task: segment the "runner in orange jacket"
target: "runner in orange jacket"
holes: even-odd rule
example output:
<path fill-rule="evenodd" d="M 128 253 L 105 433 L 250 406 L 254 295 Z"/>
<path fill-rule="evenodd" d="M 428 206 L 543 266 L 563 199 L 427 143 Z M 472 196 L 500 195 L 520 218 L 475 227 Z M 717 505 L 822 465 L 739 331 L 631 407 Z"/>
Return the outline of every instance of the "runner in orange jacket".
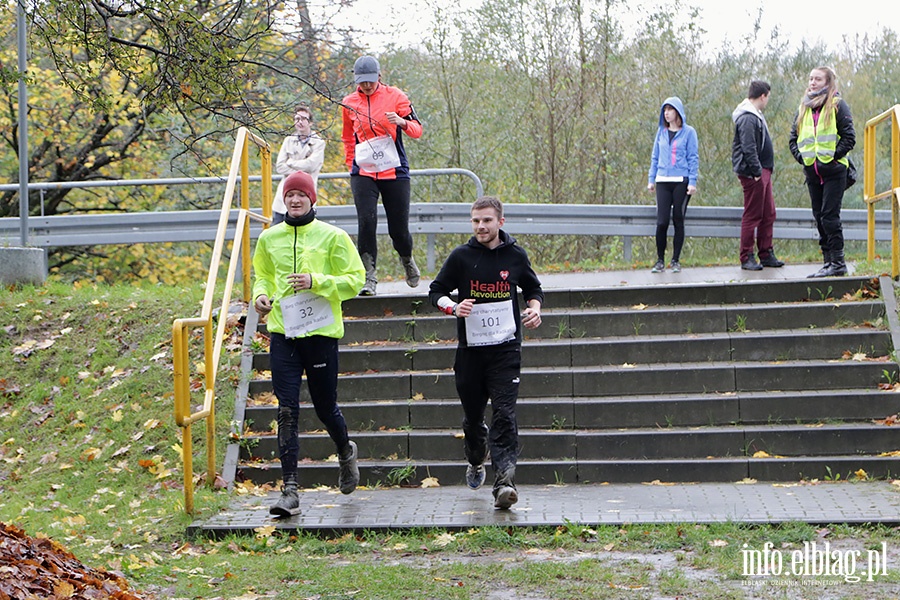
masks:
<path fill-rule="evenodd" d="M 415 288 L 419 282 L 420 274 L 412 255 L 413 241 L 409 229 L 410 186 L 409 165 L 403 142 L 403 134 L 416 139 L 422 135 L 423 129 L 406 94 L 399 89 L 382 83 L 379 63 L 373 56 L 362 56 L 354 64 L 354 76 L 358 88 L 342 100 L 343 123 L 342 138 L 345 151 L 345 159 L 351 174 L 351 186 L 358 217 L 358 250 L 366 270 L 366 282 L 359 295 L 375 295 L 377 282 L 376 273 L 377 251 L 377 203 L 380 195 L 387 217 L 389 235 L 403 265 L 408 285 Z"/>

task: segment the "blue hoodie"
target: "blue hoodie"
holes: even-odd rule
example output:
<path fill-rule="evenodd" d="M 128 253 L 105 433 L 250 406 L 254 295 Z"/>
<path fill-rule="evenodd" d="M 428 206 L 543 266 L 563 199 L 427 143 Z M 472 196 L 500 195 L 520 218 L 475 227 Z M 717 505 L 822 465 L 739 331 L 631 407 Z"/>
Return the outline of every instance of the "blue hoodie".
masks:
<path fill-rule="evenodd" d="M 696 186 L 699 172 L 698 138 L 695 129 L 687 124 L 683 104 L 680 98 L 674 96 L 666 99 L 660 109 L 659 126 L 654 142 L 648 178 L 648 183 L 655 184 L 657 176 L 673 177 L 687 177 L 689 185 Z M 673 106 L 680 116 L 682 121 L 682 127 L 670 142 L 664 114 L 665 105 Z"/>

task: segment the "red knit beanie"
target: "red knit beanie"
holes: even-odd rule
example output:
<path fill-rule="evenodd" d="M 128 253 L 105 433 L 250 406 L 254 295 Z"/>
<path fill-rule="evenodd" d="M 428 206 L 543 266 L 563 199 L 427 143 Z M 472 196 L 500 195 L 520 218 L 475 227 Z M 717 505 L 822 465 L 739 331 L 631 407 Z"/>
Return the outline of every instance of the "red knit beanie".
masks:
<path fill-rule="evenodd" d="M 288 176 L 284 181 L 283 194 L 285 198 L 290 190 L 298 190 L 306 194 L 310 200 L 311 204 L 315 204 L 317 199 L 316 194 L 316 187 L 311 177 L 308 173 L 301 171 L 297 171 Z"/>

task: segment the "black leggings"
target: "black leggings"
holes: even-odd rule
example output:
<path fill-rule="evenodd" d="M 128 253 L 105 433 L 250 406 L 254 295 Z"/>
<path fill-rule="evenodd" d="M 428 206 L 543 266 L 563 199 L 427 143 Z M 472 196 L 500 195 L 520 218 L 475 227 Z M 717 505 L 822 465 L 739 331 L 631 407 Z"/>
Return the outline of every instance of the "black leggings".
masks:
<path fill-rule="evenodd" d="M 357 244 L 360 255 L 370 254 L 374 267 L 377 257 L 377 203 L 380 194 L 387 218 L 388 229 L 395 251 L 402 257 L 412 256 L 413 240 L 409 231 L 410 179 L 377 180 L 367 176 L 353 175 L 350 180 L 358 218 L 358 229 Z"/>
<path fill-rule="evenodd" d="M 679 261 L 685 238 L 685 232 L 684 225 L 686 212 L 690 197 L 687 193 L 688 182 L 686 178 L 681 182 L 677 183 L 671 182 L 660 182 L 656 184 L 657 208 L 657 220 L 656 235 L 657 259 L 664 262 L 667 243 L 667 233 L 671 216 L 674 227 L 673 252 L 673 261 Z"/>

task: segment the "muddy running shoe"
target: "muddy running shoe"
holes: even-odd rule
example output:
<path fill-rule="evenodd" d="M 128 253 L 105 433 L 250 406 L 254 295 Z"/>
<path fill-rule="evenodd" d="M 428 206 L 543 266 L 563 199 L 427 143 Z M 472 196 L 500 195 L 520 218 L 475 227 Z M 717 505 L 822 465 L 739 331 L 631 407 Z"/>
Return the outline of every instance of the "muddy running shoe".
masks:
<path fill-rule="evenodd" d="M 468 464 L 466 472 L 466 482 L 469 487 L 474 490 L 480 488 L 484 483 L 486 476 L 486 472 L 483 464 L 479 465 Z"/>
<path fill-rule="evenodd" d="M 296 482 L 288 481 L 282 488 L 282 492 L 281 496 L 274 505 L 270 508 L 269 513 L 275 517 L 280 518 L 287 518 L 296 515 L 300 513 L 299 502 L 298 487 Z"/>
<path fill-rule="evenodd" d="M 505 486 L 498 489 L 495 493 L 495 500 L 494 507 L 500 509 L 508 509 L 518 501 L 517 490 L 514 488 L 509 486 Z"/>
<path fill-rule="evenodd" d="M 405 272 L 406 283 L 411 287 L 418 287 L 420 280 L 420 272 L 412 256 L 408 257 L 400 257 L 401 262 Z"/>
<path fill-rule="evenodd" d="M 652 273 L 661 273 L 665 271 L 665 266 L 664 261 L 660 260 L 656 262 L 656 263 L 651 270 Z"/>
<path fill-rule="evenodd" d="M 344 494 L 350 494 L 355 490 L 359 482 L 360 475 L 357 463 L 358 451 L 355 442 L 350 441 L 348 445 L 349 449 L 346 456 L 341 456 L 339 459 L 340 470 L 339 479 L 339 485 L 340 491 Z"/>

